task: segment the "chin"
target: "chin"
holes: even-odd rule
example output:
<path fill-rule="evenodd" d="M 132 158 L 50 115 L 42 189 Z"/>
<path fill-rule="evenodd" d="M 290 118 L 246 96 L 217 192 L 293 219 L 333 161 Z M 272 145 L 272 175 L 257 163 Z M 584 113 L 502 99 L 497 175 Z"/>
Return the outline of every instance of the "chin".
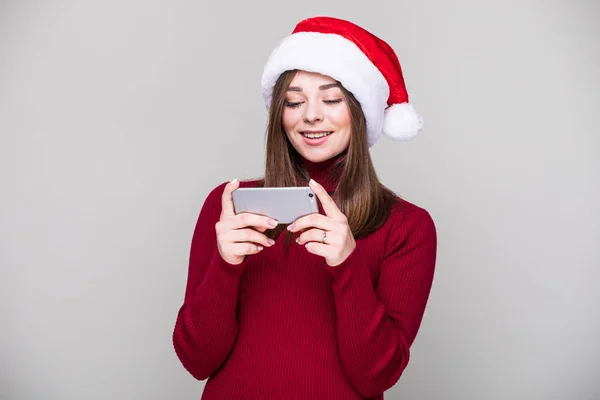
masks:
<path fill-rule="evenodd" d="M 322 162 L 330 158 L 331 157 L 326 155 L 324 156 L 311 154 L 307 154 L 302 156 L 304 157 L 304 158 L 312 162 L 317 163 Z"/>
<path fill-rule="evenodd" d="M 310 161 L 316 163 L 322 162 L 334 157 L 337 153 L 329 150 L 321 149 L 302 149 L 299 153 L 301 156 Z"/>

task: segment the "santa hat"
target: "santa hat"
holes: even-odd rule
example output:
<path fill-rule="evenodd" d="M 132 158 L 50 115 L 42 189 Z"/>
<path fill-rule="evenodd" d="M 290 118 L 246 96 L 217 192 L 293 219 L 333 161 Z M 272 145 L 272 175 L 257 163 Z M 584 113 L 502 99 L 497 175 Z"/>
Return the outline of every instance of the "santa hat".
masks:
<path fill-rule="evenodd" d="M 273 89 L 280 75 L 285 71 L 297 69 L 326 75 L 338 81 L 353 94 L 360 104 L 367 122 L 367 133 L 369 146 L 375 145 L 382 133 L 387 137 L 397 140 L 408 140 L 416 136 L 422 128 L 423 119 L 408 101 L 408 95 L 400 63 L 394 51 L 386 42 L 364 29 L 348 21 L 330 17 L 313 17 L 299 22 L 291 34 L 283 39 L 271 54 L 264 68 L 261 82 L 263 95 L 267 108 L 271 105 Z"/>

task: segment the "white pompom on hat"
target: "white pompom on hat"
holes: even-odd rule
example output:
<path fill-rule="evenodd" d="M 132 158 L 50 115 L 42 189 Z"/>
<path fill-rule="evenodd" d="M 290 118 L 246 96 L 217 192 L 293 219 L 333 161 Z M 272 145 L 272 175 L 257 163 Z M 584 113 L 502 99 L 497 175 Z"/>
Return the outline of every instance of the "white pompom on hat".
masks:
<path fill-rule="evenodd" d="M 280 75 L 289 70 L 302 70 L 326 75 L 340 82 L 360 103 L 367 122 L 367 133 L 369 146 L 374 145 L 382 135 L 395 140 L 411 140 L 422 130 L 423 119 L 408 100 L 408 95 L 400 63 L 394 51 L 386 42 L 359 26 L 351 22 L 331 17 L 312 17 L 299 22 L 291 34 L 283 39 L 271 54 L 264 68 L 261 81 L 263 97 L 268 110 L 271 105 L 273 90 Z"/>

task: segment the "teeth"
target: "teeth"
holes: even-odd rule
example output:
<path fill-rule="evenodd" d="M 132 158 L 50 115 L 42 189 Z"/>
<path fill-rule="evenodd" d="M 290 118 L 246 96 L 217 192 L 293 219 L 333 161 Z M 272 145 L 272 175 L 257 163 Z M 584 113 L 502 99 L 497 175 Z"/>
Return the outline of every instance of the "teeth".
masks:
<path fill-rule="evenodd" d="M 303 134 L 305 137 L 314 139 L 324 137 L 329 135 L 333 132 L 327 132 L 323 133 L 303 133 Z"/>

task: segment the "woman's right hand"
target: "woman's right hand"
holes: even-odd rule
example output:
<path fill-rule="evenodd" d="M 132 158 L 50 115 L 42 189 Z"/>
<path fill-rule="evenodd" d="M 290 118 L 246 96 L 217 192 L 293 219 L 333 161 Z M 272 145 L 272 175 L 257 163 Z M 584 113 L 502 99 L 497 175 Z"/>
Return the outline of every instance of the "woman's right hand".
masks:
<path fill-rule="evenodd" d="M 218 250 L 222 258 L 227 262 L 233 265 L 237 265 L 243 262 L 247 255 L 256 254 L 265 247 L 271 247 L 275 242 L 262 233 L 277 226 L 277 222 L 268 217 L 250 213 L 245 213 L 235 214 L 232 197 L 232 192 L 239 187 L 239 180 L 235 179 L 226 185 L 222 195 L 222 209 L 220 219 L 215 225 L 217 240 Z"/>

